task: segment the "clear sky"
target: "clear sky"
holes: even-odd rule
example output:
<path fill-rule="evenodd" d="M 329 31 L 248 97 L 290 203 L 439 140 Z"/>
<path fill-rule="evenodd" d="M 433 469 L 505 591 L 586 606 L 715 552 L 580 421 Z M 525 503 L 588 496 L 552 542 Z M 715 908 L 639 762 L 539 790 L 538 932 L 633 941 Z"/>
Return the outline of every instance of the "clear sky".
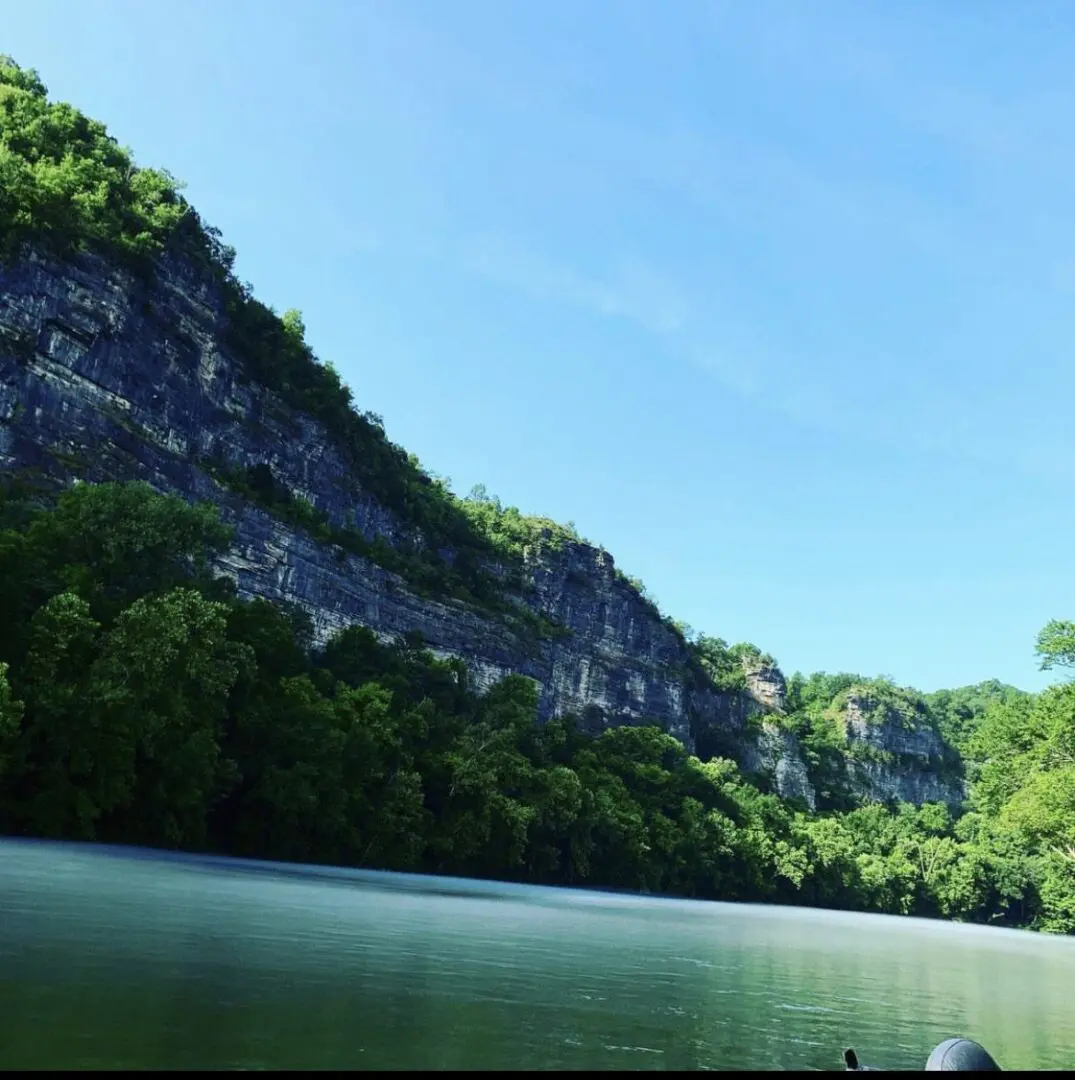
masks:
<path fill-rule="evenodd" d="M 665 611 L 708 633 L 770 650 L 785 668 L 885 674 L 926 691 L 995 677 L 1037 689 L 1033 637 L 1048 618 L 1074 618 L 1075 248 L 1075 9 L 1069 1 L 660 0 L 0 0 L 0 49 L 39 71 L 52 93 L 104 122 L 143 164 L 164 167 L 188 183 L 188 197 L 239 251 L 238 271 L 268 303 L 302 309 L 312 347 L 341 370 L 361 407 L 383 413 L 389 433 L 463 494 L 478 481 L 524 511 L 570 521 L 646 583 Z"/>

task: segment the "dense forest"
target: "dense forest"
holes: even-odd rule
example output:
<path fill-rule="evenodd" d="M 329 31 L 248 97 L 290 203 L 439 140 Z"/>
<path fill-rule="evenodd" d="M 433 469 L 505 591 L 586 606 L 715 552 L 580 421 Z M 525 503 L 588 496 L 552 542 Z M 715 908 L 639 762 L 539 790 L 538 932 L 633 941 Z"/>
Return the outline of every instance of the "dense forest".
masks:
<path fill-rule="evenodd" d="M 994 683 L 926 696 L 850 674 L 793 677 L 783 722 L 798 734 L 815 777 L 831 776 L 842 749 L 838 705 L 856 685 L 924 715 L 960 751 L 970 785 L 966 807 L 853 805 L 834 783 L 817 813 L 758 789 L 727 759 L 700 761 L 658 728 L 622 728 L 585 738 L 569 716 L 537 725 L 535 686 L 518 676 L 477 695 L 462 662 L 436 660 L 415 636 L 388 646 L 357 626 L 316 650 L 302 613 L 241 598 L 208 568 L 231 535 L 214 510 L 134 484 L 78 485 L 59 493 L 9 481 L 0 503 L 0 691 L 0 831 L 19 835 L 106 840 L 283 859 L 646 890 L 686 896 L 818 905 L 982 921 L 1075 933 L 1075 683 L 1028 695 Z M 362 550 L 418 587 L 507 613 L 526 550 L 577 538 L 573 529 L 525 516 L 480 493 L 462 500 L 386 437 L 379 416 L 355 410 L 350 389 L 308 349 L 297 312 L 278 316 L 232 276 L 233 254 L 198 217 L 167 173 L 138 168 L 103 128 L 68 105 L 50 102 L 38 75 L 0 57 L 0 260 L 17 261 L 31 244 L 63 258 L 95 251 L 150 276 L 161 259 L 187 259 L 217 283 L 228 319 L 229 344 L 254 379 L 320 420 L 345 450 L 362 485 L 395 512 L 421 542 Z M 740 686 L 750 648 L 692 636 L 695 661 L 719 687 Z M 254 476 L 231 483 L 316 533 L 328 526 Z M 1036 643 L 1044 666 L 1075 665 L 1075 624 L 1053 622 Z M 8 355 L 23 356 L 25 342 L 0 341 Z"/>

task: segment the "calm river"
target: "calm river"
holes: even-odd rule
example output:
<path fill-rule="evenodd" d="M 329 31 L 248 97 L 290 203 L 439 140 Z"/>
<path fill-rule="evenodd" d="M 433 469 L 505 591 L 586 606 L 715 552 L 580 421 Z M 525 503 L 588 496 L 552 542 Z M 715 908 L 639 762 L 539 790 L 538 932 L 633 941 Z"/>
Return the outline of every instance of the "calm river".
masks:
<path fill-rule="evenodd" d="M 0 1068 L 714 1069 L 840 1069 L 842 1047 L 852 1045 L 868 1065 L 921 1069 L 932 1046 L 953 1034 L 981 1041 L 1005 1069 L 1075 1067 L 1075 940 L 923 921 L 798 909 L 706 903 L 147 853 L 134 850 L 0 840 Z"/>

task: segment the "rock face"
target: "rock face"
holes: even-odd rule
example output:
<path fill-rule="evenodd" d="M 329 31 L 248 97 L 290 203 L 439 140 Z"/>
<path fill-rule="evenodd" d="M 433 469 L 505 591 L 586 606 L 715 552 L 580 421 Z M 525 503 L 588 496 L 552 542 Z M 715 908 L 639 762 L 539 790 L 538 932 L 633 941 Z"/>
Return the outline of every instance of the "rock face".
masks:
<path fill-rule="evenodd" d="M 741 762 L 744 771 L 765 775 L 771 778 L 774 790 L 782 797 L 802 799 L 811 810 L 816 809 L 816 793 L 803 758 L 800 745 L 792 733 L 771 720 L 763 721 L 754 740 L 747 744 Z"/>
<path fill-rule="evenodd" d="M 848 748 L 846 768 L 853 795 L 878 801 L 896 800 L 914 803 L 941 802 L 957 807 L 966 797 L 965 785 L 954 770 L 952 756 L 940 735 L 927 718 L 891 703 L 873 700 L 867 691 L 851 691 L 846 698 L 841 722 Z"/>
<path fill-rule="evenodd" d="M 754 699 L 774 712 L 783 713 L 787 690 L 785 678 L 780 670 L 774 666 L 759 661 L 743 663 L 748 691 Z"/>
<path fill-rule="evenodd" d="M 267 464 L 278 482 L 324 511 L 335 525 L 353 524 L 367 537 L 398 543 L 407 532 L 397 518 L 362 490 L 321 426 L 242 377 L 241 366 L 223 345 L 221 304 L 212 287 L 180 262 L 164 262 L 148 285 L 98 258 L 83 257 L 73 266 L 32 255 L 0 272 L 0 470 L 91 481 L 141 479 L 161 490 L 216 502 L 236 527 L 236 543 L 220 565 L 246 595 L 295 601 L 310 613 L 319 643 L 345 626 L 359 622 L 385 636 L 418 630 L 436 653 L 465 658 L 480 686 L 515 671 L 540 683 L 540 714 L 578 711 L 593 728 L 654 721 L 689 747 L 735 736 L 762 706 L 747 694 L 720 694 L 689 672 L 690 658 L 682 640 L 616 571 L 610 554 L 578 542 L 529 566 L 534 588 L 526 602 L 570 631 L 537 647 L 508 632 L 501 622 L 462 603 L 421 598 L 400 577 L 365 559 L 326 547 L 229 494 L 206 472 L 202 462 L 213 457 L 237 467 Z"/>
<path fill-rule="evenodd" d="M 529 564 L 533 587 L 524 602 L 562 625 L 566 633 L 537 643 L 523 640 L 494 617 L 456 601 L 438 601 L 417 595 L 402 578 L 367 560 L 321 544 L 226 491 L 205 471 L 204 460 L 214 458 L 239 468 L 268 464 L 276 481 L 325 512 L 331 522 L 397 544 L 412 538 L 402 523 L 358 484 L 322 426 L 286 406 L 272 393 L 243 379 L 241 363 L 224 346 L 222 302 L 213 285 L 181 261 L 162 260 L 151 282 L 145 282 L 95 256 L 62 263 L 32 253 L 11 267 L 0 268 L 0 472 L 51 477 L 60 482 L 140 479 L 189 499 L 214 501 L 236 528 L 236 541 L 218 568 L 233 577 L 244 595 L 296 602 L 310 612 L 319 644 L 348 624 L 363 624 L 385 637 L 418 630 L 435 653 L 464 658 L 480 687 L 514 671 L 539 683 L 541 718 L 571 710 L 594 730 L 621 724 L 657 723 L 699 756 L 734 756 L 745 768 L 769 771 L 781 793 L 813 797 L 794 737 L 757 720 L 783 708 L 785 689 L 779 670 L 761 667 L 747 671 L 747 692 L 720 692 L 700 676 L 682 639 L 618 573 L 609 554 L 582 543 L 572 543 Z"/>

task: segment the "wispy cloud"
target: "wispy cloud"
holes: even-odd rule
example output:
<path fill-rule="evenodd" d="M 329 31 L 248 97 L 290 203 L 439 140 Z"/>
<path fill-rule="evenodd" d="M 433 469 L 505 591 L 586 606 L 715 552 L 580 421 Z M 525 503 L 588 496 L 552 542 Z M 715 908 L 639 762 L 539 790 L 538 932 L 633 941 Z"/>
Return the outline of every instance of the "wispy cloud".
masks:
<path fill-rule="evenodd" d="M 1070 441 L 1062 435 L 992 427 L 977 414 L 972 403 L 927 394 L 900 401 L 855 398 L 854 389 L 842 390 L 827 383 L 824 375 L 802 355 L 773 356 L 746 328 L 727 327 L 726 334 L 717 333 L 692 290 L 668 272 L 636 256 L 622 258 L 604 275 L 587 274 L 501 237 L 486 236 L 473 241 L 461 252 L 460 267 L 543 302 L 566 305 L 598 317 L 626 321 L 651 336 L 662 352 L 696 368 L 761 411 L 778 415 L 814 430 L 844 436 L 853 441 L 906 449 L 947 459 L 1016 468 L 1033 475 L 1069 480 L 1075 478 Z"/>
<path fill-rule="evenodd" d="M 644 261 L 634 257 L 619 258 L 604 275 L 585 274 L 499 237 L 483 236 L 467 244 L 460 255 L 463 268 L 540 299 L 559 301 L 598 315 L 625 320 L 655 334 L 664 335 L 674 334 L 685 326 L 689 317 L 689 306 L 683 289 L 668 275 L 661 273 Z"/>

